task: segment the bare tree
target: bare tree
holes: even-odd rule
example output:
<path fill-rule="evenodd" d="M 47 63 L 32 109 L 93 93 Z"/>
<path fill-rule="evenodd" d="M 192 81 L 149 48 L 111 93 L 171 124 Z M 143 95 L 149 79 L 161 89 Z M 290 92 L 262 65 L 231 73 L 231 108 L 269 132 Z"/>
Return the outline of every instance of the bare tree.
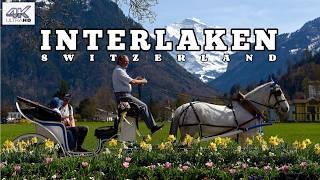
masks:
<path fill-rule="evenodd" d="M 114 2 L 118 4 L 119 7 L 123 5 L 125 5 L 128 10 L 128 14 L 129 18 L 132 14 L 132 17 L 137 19 L 138 21 L 142 22 L 146 20 L 147 20 L 150 22 L 154 22 L 156 17 L 156 15 L 154 11 L 152 11 L 152 7 L 158 4 L 158 0 L 114 0 Z"/>

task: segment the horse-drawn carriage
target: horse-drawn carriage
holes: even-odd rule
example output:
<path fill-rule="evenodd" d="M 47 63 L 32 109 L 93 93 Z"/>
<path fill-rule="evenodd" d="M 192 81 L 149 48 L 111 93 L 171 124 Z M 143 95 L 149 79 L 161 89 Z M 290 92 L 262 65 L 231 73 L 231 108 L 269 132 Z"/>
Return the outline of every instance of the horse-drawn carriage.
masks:
<path fill-rule="evenodd" d="M 187 134 L 193 136 L 198 134 L 203 141 L 212 139 L 216 137 L 235 136 L 233 135 L 244 134 L 253 129 L 267 125 L 271 123 L 263 123 L 262 112 L 267 109 L 274 109 L 278 112 L 287 113 L 289 110 L 289 105 L 282 91 L 278 85 L 272 81 L 257 87 L 253 90 L 245 95 L 239 94 L 238 98 L 232 101 L 232 106 L 228 106 L 217 105 L 201 102 L 195 102 L 187 103 L 178 107 L 174 113 L 169 133 L 176 136 L 179 128 L 182 139 Z M 121 141 L 136 141 L 136 136 L 137 119 L 139 112 L 139 108 L 134 104 L 130 104 L 131 108 L 124 108 L 124 112 L 115 119 L 113 125 L 100 127 L 95 130 L 95 135 L 97 138 L 97 149 L 93 152 L 72 152 L 69 147 L 68 135 L 64 124 L 60 122 L 60 118 L 56 112 L 40 104 L 18 96 L 16 104 L 18 110 L 24 118 L 31 120 L 36 125 L 36 133 L 22 135 L 14 140 L 19 141 L 29 139 L 36 137 L 43 141 L 48 138 L 53 140 L 60 145 L 63 155 L 91 155 L 99 153 L 102 149 L 105 142 L 112 138 L 117 138 Z M 23 103 L 28 108 L 21 108 Z M 118 131 L 120 121 L 120 134 Z M 127 114 L 129 117 L 124 116 Z"/>
<path fill-rule="evenodd" d="M 44 142 L 47 138 L 53 141 L 60 146 L 59 152 L 64 156 L 73 155 L 93 155 L 99 153 L 103 148 L 104 143 L 112 138 L 117 138 L 122 141 L 134 141 L 136 138 L 136 124 L 138 116 L 137 107 L 133 104 L 130 105 L 131 108 L 123 111 L 118 115 L 121 115 L 113 120 L 113 125 L 109 126 L 105 126 L 99 127 L 95 130 L 95 135 L 97 139 L 97 145 L 95 151 L 91 152 L 76 152 L 71 150 L 72 134 L 68 132 L 65 126 L 61 121 L 61 117 L 60 114 L 45 106 L 25 98 L 21 97 L 17 97 L 16 107 L 17 109 L 25 119 L 30 120 L 35 126 L 36 133 L 30 133 L 22 135 L 16 138 L 14 142 L 31 140 L 34 136 L 37 138 L 39 143 Z M 120 132 L 118 132 L 120 121 L 121 123 L 120 128 Z"/>

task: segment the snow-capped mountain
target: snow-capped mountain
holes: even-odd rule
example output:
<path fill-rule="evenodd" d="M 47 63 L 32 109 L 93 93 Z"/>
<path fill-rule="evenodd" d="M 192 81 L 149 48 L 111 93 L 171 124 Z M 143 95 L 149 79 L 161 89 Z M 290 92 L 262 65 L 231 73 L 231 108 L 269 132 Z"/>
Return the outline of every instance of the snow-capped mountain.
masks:
<path fill-rule="evenodd" d="M 281 34 L 277 36 L 277 50 L 273 54 L 277 55 L 277 61 L 271 63 L 267 61 L 267 56 L 270 52 L 266 51 L 262 51 L 240 52 L 234 53 L 230 58 L 231 60 L 228 64 L 227 71 L 216 79 L 207 84 L 212 87 L 221 91 L 225 92 L 229 92 L 229 91 L 233 85 L 240 85 L 241 87 L 245 87 L 250 84 L 257 83 L 261 80 L 267 80 L 270 75 L 277 75 L 279 76 L 287 72 L 288 66 L 290 64 L 296 64 L 302 58 L 300 57 L 304 55 L 304 51 L 307 50 L 314 54 L 320 51 L 320 17 L 306 23 L 299 29 L 293 33 L 289 33 Z M 245 53 L 253 54 L 254 59 L 253 62 L 248 63 L 243 60 L 243 57 Z"/>
<path fill-rule="evenodd" d="M 225 53 L 230 54 L 234 53 L 230 51 L 225 52 L 219 51 L 200 51 L 178 51 L 180 52 L 173 51 L 169 53 L 175 58 L 178 54 L 186 54 L 186 62 L 177 62 L 188 71 L 200 78 L 203 82 L 207 82 L 216 78 L 226 71 L 228 63 L 222 61 L 222 57 Z M 209 26 L 202 22 L 198 19 L 194 18 L 188 18 L 180 22 L 178 22 L 167 26 L 166 28 L 167 32 L 166 36 L 166 40 L 169 40 L 173 42 L 173 44 L 177 44 L 180 37 L 180 28 L 187 28 L 194 29 L 199 45 L 204 46 L 204 41 L 203 29 L 208 28 L 219 28 L 216 26 Z M 231 45 L 232 40 L 231 36 L 229 32 L 226 33 L 228 34 L 222 37 L 227 46 Z M 209 61 L 205 62 L 201 62 L 201 55 L 205 53 Z"/>

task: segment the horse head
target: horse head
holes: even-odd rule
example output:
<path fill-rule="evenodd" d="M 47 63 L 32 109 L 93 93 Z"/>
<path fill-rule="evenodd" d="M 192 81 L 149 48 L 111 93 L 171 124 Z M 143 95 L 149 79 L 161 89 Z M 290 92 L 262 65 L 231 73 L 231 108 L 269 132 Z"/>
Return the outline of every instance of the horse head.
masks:
<path fill-rule="evenodd" d="M 283 115 L 289 112 L 289 104 L 283 92 L 278 84 L 277 84 L 273 81 L 272 81 L 265 84 L 259 86 L 245 95 L 246 99 L 250 101 L 256 105 L 262 111 L 263 111 L 267 108 L 268 109 L 275 109 L 279 115 Z"/>
<path fill-rule="evenodd" d="M 271 108 L 276 110 L 279 113 L 288 113 L 289 111 L 289 104 L 282 90 L 279 85 L 272 81 L 271 85 L 270 86 L 270 91 L 268 99 L 268 103 Z"/>

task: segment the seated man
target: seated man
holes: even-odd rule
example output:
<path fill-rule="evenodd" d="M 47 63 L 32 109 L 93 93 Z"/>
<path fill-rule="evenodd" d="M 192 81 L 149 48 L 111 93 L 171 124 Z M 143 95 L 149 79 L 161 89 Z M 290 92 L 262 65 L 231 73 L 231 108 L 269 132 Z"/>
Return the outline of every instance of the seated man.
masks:
<path fill-rule="evenodd" d="M 144 102 L 141 101 L 137 98 L 131 95 L 132 85 L 146 84 L 147 80 L 140 77 L 138 77 L 134 79 L 129 76 L 126 71 L 127 68 L 129 63 L 128 57 L 124 55 L 120 55 L 118 58 L 117 62 L 117 66 L 115 68 L 113 72 L 112 77 L 113 88 L 117 102 L 119 103 L 121 99 L 125 99 L 136 104 L 141 108 L 142 118 L 145 122 L 147 126 L 151 131 L 152 134 L 161 129 L 163 125 L 159 126 L 157 126 L 152 115 L 147 106 Z"/>
<path fill-rule="evenodd" d="M 87 150 L 86 150 L 81 147 L 87 134 L 88 130 L 88 128 L 84 126 L 76 126 L 75 124 L 75 120 L 73 114 L 73 109 L 71 105 L 69 103 L 71 99 L 71 95 L 69 94 L 67 94 L 62 98 L 63 102 L 62 106 L 60 108 L 61 115 L 62 119 L 62 121 L 65 125 L 67 129 L 68 130 L 72 132 L 74 139 L 76 143 L 76 146 L 74 150 L 80 152 L 87 152 Z"/>

